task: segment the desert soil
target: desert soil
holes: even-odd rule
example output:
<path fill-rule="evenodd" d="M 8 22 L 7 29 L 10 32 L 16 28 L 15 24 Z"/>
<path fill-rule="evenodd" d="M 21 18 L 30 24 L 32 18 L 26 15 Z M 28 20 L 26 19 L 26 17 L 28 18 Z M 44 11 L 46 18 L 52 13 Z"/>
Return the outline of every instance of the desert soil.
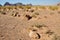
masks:
<path fill-rule="evenodd" d="M 34 8 L 26 10 L 25 9 L 21 9 L 17 8 L 19 9 L 10 9 L 12 10 L 5 9 L 7 10 L 0 9 L 0 40 L 60 40 L 60 10 L 56 10 L 42 9 L 34 9 Z"/>

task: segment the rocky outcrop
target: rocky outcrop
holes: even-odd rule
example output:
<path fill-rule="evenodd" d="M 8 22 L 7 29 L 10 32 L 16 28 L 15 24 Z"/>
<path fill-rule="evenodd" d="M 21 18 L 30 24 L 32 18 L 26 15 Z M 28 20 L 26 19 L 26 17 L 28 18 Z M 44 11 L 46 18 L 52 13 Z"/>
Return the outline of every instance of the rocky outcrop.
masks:
<path fill-rule="evenodd" d="M 32 6 L 32 4 L 27 4 L 27 6 Z"/>
<path fill-rule="evenodd" d="M 60 3 L 58 3 L 57 6 L 60 6 Z"/>
<path fill-rule="evenodd" d="M 3 5 L 6 6 L 21 6 L 19 5 L 23 6 L 25 4 L 19 3 L 11 4 L 8 2 L 7 2 Z"/>
<path fill-rule="evenodd" d="M 23 6 L 25 4 L 20 3 L 16 3 L 12 5 L 16 6 L 20 6 L 19 5 Z"/>
<path fill-rule="evenodd" d="M 0 6 L 2 6 L 1 3 Z"/>
<path fill-rule="evenodd" d="M 8 2 L 7 2 L 3 5 L 5 6 L 9 6 L 12 5 Z"/>
<path fill-rule="evenodd" d="M 26 5 L 22 3 L 18 3 L 12 4 L 8 2 L 7 2 L 3 5 L 6 6 L 32 6 L 32 4 L 26 4 Z"/>

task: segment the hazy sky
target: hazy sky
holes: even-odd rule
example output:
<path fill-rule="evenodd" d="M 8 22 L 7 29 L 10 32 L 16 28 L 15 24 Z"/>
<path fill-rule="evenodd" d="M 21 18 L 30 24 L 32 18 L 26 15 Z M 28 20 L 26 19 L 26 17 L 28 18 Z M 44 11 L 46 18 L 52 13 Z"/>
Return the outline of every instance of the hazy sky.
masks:
<path fill-rule="evenodd" d="M 2 5 L 6 2 L 15 3 L 20 2 L 24 4 L 29 4 L 30 3 L 34 5 L 38 5 L 36 4 L 41 5 L 50 5 L 55 4 L 60 2 L 60 0 L 0 0 L 0 4 L 2 4 Z"/>

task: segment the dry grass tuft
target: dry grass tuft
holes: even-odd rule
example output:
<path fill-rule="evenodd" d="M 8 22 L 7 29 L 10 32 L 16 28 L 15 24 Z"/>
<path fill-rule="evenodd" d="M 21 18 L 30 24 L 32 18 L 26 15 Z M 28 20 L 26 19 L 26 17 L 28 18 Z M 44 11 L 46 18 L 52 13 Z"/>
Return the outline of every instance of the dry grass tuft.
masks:
<path fill-rule="evenodd" d="M 49 6 L 49 9 L 54 11 L 57 10 L 58 10 L 58 6 Z"/>

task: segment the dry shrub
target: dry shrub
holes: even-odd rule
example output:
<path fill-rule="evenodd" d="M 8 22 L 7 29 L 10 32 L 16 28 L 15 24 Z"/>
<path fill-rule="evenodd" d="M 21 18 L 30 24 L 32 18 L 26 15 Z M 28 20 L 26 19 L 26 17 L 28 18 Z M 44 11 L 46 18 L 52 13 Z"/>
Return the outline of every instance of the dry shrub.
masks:
<path fill-rule="evenodd" d="M 34 14 L 31 16 L 35 18 L 38 16 Z"/>
<path fill-rule="evenodd" d="M 53 39 L 51 40 L 60 40 L 60 36 L 55 35 Z"/>
<path fill-rule="evenodd" d="M 23 9 L 24 7 L 23 6 L 19 6 L 19 8 Z"/>
<path fill-rule="evenodd" d="M 46 34 L 51 35 L 54 33 L 55 32 L 53 32 L 50 30 L 49 29 L 46 33 Z"/>
<path fill-rule="evenodd" d="M 50 15 L 54 15 L 54 12 L 51 12 Z"/>
<path fill-rule="evenodd" d="M 45 6 L 41 6 L 38 8 L 45 9 L 47 8 Z"/>
<path fill-rule="evenodd" d="M 31 6 L 25 6 L 25 9 L 31 9 Z"/>
<path fill-rule="evenodd" d="M 60 14 L 60 11 L 58 11 L 58 14 Z"/>
<path fill-rule="evenodd" d="M 11 9 L 14 7 L 10 6 L 6 6 L 5 8 L 10 10 Z"/>
<path fill-rule="evenodd" d="M 32 10 L 31 8 L 30 12 L 34 12 L 33 8 Z"/>
<path fill-rule="evenodd" d="M 0 11 L 1 14 L 6 15 L 6 12 L 4 12 Z"/>
<path fill-rule="evenodd" d="M 36 15 L 39 15 L 39 13 L 37 12 L 33 13 Z"/>
<path fill-rule="evenodd" d="M 16 13 L 12 14 L 13 17 L 17 17 L 16 16 L 20 17 L 20 14 L 19 16 L 17 11 Z"/>
<path fill-rule="evenodd" d="M 35 24 L 35 27 L 39 28 L 46 27 L 48 27 L 44 24 Z"/>
<path fill-rule="evenodd" d="M 58 10 L 58 6 L 49 6 L 49 9 L 54 10 L 52 11 L 57 10 Z"/>
<path fill-rule="evenodd" d="M 34 12 L 36 13 L 32 14 L 32 17 L 36 18 L 39 14 L 38 12 Z"/>

